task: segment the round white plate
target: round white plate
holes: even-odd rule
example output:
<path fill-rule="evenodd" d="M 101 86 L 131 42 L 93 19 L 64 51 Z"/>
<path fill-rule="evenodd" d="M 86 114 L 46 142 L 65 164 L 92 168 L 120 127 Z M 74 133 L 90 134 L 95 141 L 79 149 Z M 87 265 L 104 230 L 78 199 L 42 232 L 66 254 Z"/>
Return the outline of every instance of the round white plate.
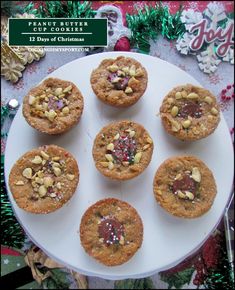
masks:
<path fill-rule="evenodd" d="M 49 75 L 74 82 L 80 89 L 84 97 L 85 107 L 80 123 L 67 133 L 60 136 L 48 136 L 37 131 L 30 127 L 22 116 L 22 107 L 18 112 L 10 129 L 5 155 L 5 175 L 7 181 L 11 167 L 22 154 L 31 149 L 46 144 L 56 144 L 69 150 L 77 159 L 80 170 L 80 183 L 74 196 L 62 209 L 47 215 L 35 215 L 25 212 L 17 207 L 9 190 L 9 197 L 12 203 L 16 216 L 31 239 L 53 259 L 81 273 L 92 276 L 97 276 L 109 279 L 140 278 L 173 266 L 198 248 L 214 228 L 220 219 L 230 195 L 233 176 L 233 148 L 229 132 L 223 116 L 219 125 L 214 134 L 203 140 L 190 143 L 179 141 L 165 133 L 161 124 L 160 118 L 156 116 L 163 97 L 175 86 L 188 83 L 200 85 L 195 79 L 175 66 L 157 58 L 141 54 L 115 52 L 98 54 L 78 59 L 61 67 Z M 86 209 L 95 202 L 106 197 L 115 197 L 128 202 L 137 209 L 143 221 L 144 227 L 144 238 L 142 246 L 130 261 L 120 266 L 112 267 L 107 267 L 100 264 L 86 254 L 81 246 L 78 232 L 81 218 Z M 217 183 L 218 191 L 214 204 L 210 211 L 202 217 L 192 220 L 181 219 L 171 216 L 158 206 L 154 198 L 152 186 L 154 175 L 158 167 L 166 158 L 183 154 L 192 154 L 203 160 L 213 172 Z M 140 176 L 129 181 L 122 182 L 109 180 L 96 170 L 92 157 L 92 147 L 94 138 L 101 128 L 109 122 L 123 119 L 129 119 L 141 123 L 148 130 L 154 141 L 154 150 L 152 160 L 149 166 Z M 149 80 L 147 89 L 144 95 L 134 106 L 124 109 L 113 108 L 100 102 L 93 93 L 90 84 L 90 74 L 104 58 L 116 57 L 122 55 L 133 57 L 142 63 L 148 71 Z"/>

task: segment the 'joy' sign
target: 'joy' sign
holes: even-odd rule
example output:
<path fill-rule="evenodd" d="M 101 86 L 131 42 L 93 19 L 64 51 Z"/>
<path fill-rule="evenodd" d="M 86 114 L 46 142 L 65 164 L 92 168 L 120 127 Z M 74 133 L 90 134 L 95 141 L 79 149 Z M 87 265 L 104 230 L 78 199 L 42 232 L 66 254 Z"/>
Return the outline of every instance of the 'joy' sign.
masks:
<path fill-rule="evenodd" d="M 224 29 L 220 27 L 215 30 L 211 27 L 207 28 L 208 27 L 208 23 L 207 19 L 203 19 L 198 23 L 192 26 L 189 31 L 191 33 L 198 31 L 196 37 L 190 41 L 190 48 L 194 51 L 200 50 L 205 40 L 207 43 L 211 43 L 215 41 L 220 41 L 221 43 L 217 46 L 217 50 L 216 52 L 219 57 L 224 57 L 227 53 L 230 47 L 230 46 L 234 45 L 233 41 L 234 27 L 234 22 L 230 21 L 227 25 L 228 26 Z"/>

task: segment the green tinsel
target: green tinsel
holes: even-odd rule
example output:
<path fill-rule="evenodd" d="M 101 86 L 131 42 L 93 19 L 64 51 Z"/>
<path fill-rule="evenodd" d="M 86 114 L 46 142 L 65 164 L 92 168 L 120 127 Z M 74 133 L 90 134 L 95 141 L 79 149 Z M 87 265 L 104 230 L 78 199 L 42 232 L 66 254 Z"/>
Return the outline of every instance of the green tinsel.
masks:
<path fill-rule="evenodd" d="M 155 6 L 145 5 L 144 8 L 138 10 L 136 15 L 127 14 L 126 15 L 127 26 L 131 29 L 132 33 L 131 40 L 132 44 L 137 48 L 146 52 L 149 52 L 150 46 L 149 42 L 151 39 L 155 40 L 159 34 L 160 34 L 170 40 L 176 39 L 185 32 L 185 27 L 180 18 L 182 11 L 182 5 L 179 10 L 176 14 L 170 14 L 168 7 L 164 6 L 160 3 L 156 3 Z"/>
<path fill-rule="evenodd" d="M 8 16 L 13 16 L 18 13 L 22 13 L 22 9 L 16 2 L 18 1 L 1 1 L 1 15 Z"/>
<path fill-rule="evenodd" d="M 80 1 L 44 1 L 43 5 L 39 5 L 36 9 L 35 4 L 31 2 L 24 8 L 24 12 L 28 13 L 33 14 L 38 18 L 93 18 L 95 15 L 95 11 L 91 8 L 91 4 L 93 4 L 89 1 L 85 1 L 81 3 Z"/>
<path fill-rule="evenodd" d="M 24 240 L 24 235 L 21 227 L 17 221 L 12 210 L 12 208 L 8 198 L 4 179 L 4 156 L 1 155 L 1 245 L 3 245 L 11 247 L 21 248 L 23 244 Z"/>
<path fill-rule="evenodd" d="M 221 251 L 219 263 L 216 267 L 216 268 L 209 271 L 204 282 L 205 289 L 214 289 L 218 290 L 223 289 L 230 290 L 234 289 L 234 274 L 228 259 L 226 248 L 226 241 L 224 236 L 220 246 Z"/>
<path fill-rule="evenodd" d="M 114 289 L 154 289 L 154 287 L 153 282 L 151 278 L 144 278 L 140 279 L 131 279 L 121 280 L 115 281 L 114 285 Z"/>
<path fill-rule="evenodd" d="M 9 108 L 6 106 L 2 106 L 1 109 L 1 123 L 2 125 L 4 121 L 7 116 L 8 116 L 9 112 Z"/>

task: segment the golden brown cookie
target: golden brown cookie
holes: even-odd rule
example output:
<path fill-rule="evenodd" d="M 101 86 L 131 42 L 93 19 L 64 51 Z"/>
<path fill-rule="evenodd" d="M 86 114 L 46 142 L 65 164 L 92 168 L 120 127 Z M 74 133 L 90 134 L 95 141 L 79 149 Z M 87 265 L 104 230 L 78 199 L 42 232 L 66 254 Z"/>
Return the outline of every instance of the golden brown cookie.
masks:
<path fill-rule="evenodd" d="M 201 216 L 209 210 L 212 205 L 217 192 L 215 180 L 211 171 L 201 160 L 193 156 L 180 156 L 170 158 L 163 162 L 158 169 L 155 176 L 153 186 L 155 197 L 158 203 L 167 211 L 173 215 L 185 218 L 193 218 Z"/>
<path fill-rule="evenodd" d="M 126 107 L 132 105 L 137 102 L 144 93 L 147 87 L 148 77 L 146 69 L 137 61 L 135 59 L 127 57 L 120 56 L 115 59 L 106 59 L 102 61 L 98 68 L 97 68 L 92 72 L 90 80 L 92 88 L 94 92 L 100 100 L 110 105 L 117 107 Z"/>
<path fill-rule="evenodd" d="M 23 114 L 27 122 L 34 128 L 44 133 L 51 134 L 59 134 L 67 131 L 76 124 L 79 120 L 83 111 L 83 96 L 77 87 L 71 82 L 62 80 L 55 78 L 48 78 L 36 87 L 32 88 L 24 98 L 23 107 Z"/>
<path fill-rule="evenodd" d="M 44 214 L 52 212 L 61 207 L 70 199 L 76 190 L 79 179 L 79 171 L 77 163 L 74 157 L 64 149 L 55 145 L 47 145 L 34 149 L 24 154 L 15 164 L 12 168 L 9 177 L 9 185 L 13 196 L 18 206 L 28 212 L 40 214 Z"/>
<path fill-rule="evenodd" d="M 164 128 L 170 134 L 182 140 L 196 140 L 204 138 L 214 132 L 218 125 L 220 120 L 220 109 L 218 104 L 214 95 L 206 89 L 189 84 L 185 85 L 179 86 L 170 91 L 164 99 L 160 109 L 160 114 Z"/>
<path fill-rule="evenodd" d="M 142 173 L 151 161 L 153 149 L 153 142 L 149 134 L 142 125 L 127 120 L 112 123 L 104 127 L 98 134 L 95 139 L 92 152 L 96 167 L 103 175 L 112 179 L 121 180 L 125 180 L 133 178 Z"/>
<path fill-rule="evenodd" d="M 81 243 L 86 252 L 101 263 L 108 266 L 114 266 L 122 264 L 128 261 L 136 252 L 141 246 L 143 238 L 143 226 L 141 218 L 135 209 L 129 204 L 120 200 L 112 198 L 108 198 L 99 201 L 87 209 L 81 220 L 80 229 L 80 237 Z"/>

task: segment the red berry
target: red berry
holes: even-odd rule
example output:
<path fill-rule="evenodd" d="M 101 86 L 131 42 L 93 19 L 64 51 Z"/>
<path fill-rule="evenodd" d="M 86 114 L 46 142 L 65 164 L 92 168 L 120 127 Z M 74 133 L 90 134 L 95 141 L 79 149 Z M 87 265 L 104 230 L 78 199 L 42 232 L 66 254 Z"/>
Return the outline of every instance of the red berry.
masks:
<path fill-rule="evenodd" d="M 227 85 L 227 88 L 228 90 L 231 89 L 231 85 Z"/>
<path fill-rule="evenodd" d="M 222 90 L 222 94 L 224 94 L 228 91 L 225 89 L 224 89 Z"/>
<path fill-rule="evenodd" d="M 227 96 L 223 95 L 220 97 L 224 100 L 227 98 L 225 97 Z"/>

